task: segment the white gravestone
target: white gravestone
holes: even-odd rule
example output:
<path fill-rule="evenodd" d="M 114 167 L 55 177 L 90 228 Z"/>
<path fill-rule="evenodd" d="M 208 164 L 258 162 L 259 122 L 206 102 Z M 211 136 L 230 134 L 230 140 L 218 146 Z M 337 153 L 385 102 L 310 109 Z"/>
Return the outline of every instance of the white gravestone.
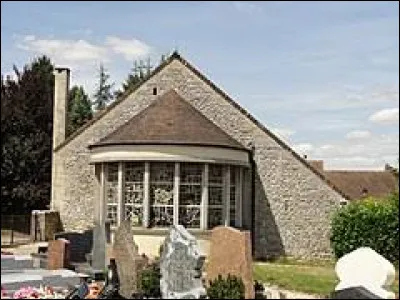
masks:
<path fill-rule="evenodd" d="M 334 290 L 337 291 L 352 287 L 362 286 L 377 296 L 386 299 L 395 299 L 395 294 L 385 289 L 392 284 L 395 278 L 395 268 L 388 260 L 372 249 L 367 247 L 361 247 L 341 257 L 336 264 L 335 270 L 340 281 Z"/>
<path fill-rule="evenodd" d="M 163 245 L 163 249 L 160 261 L 160 270 L 161 274 L 160 285 L 162 299 L 198 299 L 202 296 L 206 296 L 206 291 L 202 283 L 201 274 L 201 270 L 204 260 L 200 252 L 196 239 L 181 225 L 174 225 L 170 230 L 169 234 L 166 238 Z"/>

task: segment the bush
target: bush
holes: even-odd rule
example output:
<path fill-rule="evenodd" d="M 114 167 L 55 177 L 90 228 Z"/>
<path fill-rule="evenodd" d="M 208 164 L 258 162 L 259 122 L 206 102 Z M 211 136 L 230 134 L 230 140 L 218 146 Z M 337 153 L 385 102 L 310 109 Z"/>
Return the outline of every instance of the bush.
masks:
<path fill-rule="evenodd" d="M 397 192 L 383 199 L 370 198 L 360 201 L 356 201 L 351 203 L 337 211 L 332 219 L 331 234 L 331 245 L 337 259 L 338 258 L 360 247 L 369 247 L 373 249 L 390 261 L 395 263 L 399 261 L 399 196 Z"/>
<path fill-rule="evenodd" d="M 245 289 L 244 284 L 241 278 L 228 274 L 227 278 L 222 278 L 221 274 L 215 279 L 210 281 L 207 290 L 207 296 L 211 299 L 245 299 Z"/>
<path fill-rule="evenodd" d="M 156 298 L 161 297 L 160 284 L 160 280 L 161 276 L 160 272 L 159 263 L 156 261 L 141 272 L 139 278 L 139 289 L 141 293 L 144 296 L 150 298 Z"/>

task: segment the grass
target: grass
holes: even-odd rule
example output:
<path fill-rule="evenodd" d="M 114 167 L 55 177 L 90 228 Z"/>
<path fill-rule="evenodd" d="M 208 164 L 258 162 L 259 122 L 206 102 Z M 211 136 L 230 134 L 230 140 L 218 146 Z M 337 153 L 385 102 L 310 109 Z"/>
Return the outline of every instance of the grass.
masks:
<path fill-rule="evenodd" d="M 263 282 L 273 284 L 285 289 L 324 296 L 328 296 L 334 289 L 338 282 L 338 280 L 334 268 L 334 263 L 327 261 L 322 262 L 318 265 L 317 261 L 308 264 L 304 261 L 284 260 L 271 263 L 254 263 L 253 269 L 254 279 Z M 397 294 L 399 293 L 399 280 L 398 269 L 397 267 L 395 280 L 390 289 Z"/>

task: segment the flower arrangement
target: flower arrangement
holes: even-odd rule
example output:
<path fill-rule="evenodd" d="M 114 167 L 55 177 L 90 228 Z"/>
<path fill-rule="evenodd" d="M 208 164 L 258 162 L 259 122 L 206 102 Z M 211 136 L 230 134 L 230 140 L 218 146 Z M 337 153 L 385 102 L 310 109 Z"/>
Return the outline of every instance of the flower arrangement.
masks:
<path fill-rule="evenodd" d="M 0 299 L 64 299 L 68 293 L 66 290 L 65 293 L 55 292 L 53 288 L 48 286 L 40 286 L 39 288 L 31 287 L 32 286 L 23 287 L 16 291 L 12 295 L 8 293 L 2 285 L 1 288 L 1 295 Z M 86 298 L 89 299 L 96 299 L 102 287 L 99 283 L 93 283 L 89 285 L 89 293 Z"/>
<path fill-rule="evenodd" d="M 40 288 L 30 287 L 32 286 L 23 287 L 18 290 L 14 292 L 14 293 L 11 298 L 6 291 L 2 285 L 1 292 L 1 299 L 63 299 L 66 297 L 63 294 L 54 292 L 54 290 L 50 287 L 44 286 L 40 286 Z"/>

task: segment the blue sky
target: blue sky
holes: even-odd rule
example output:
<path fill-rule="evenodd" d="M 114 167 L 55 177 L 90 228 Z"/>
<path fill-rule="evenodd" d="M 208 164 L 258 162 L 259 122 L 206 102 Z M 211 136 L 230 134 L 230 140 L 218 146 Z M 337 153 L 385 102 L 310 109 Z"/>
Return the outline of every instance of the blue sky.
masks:
<path fill-rule="evenodd" d="M 324 159 L 327 169 L 382 169 L 385 163 L 399 165 L 399 2 L 243 2 L 239 1 L 223 2 L 121 2 L 117 1 L 93 2 L 78 1 L 74 2 L 22 2 L 1 1 L 1 74 L 10 74 L 14 63 L 20 67 L 40 54 L 48 54 L 57 65 L 71 68 L 72 84 L 82 84 L 91 95 L 96 82 L 96 70 L 100 62 L 104 62 L 118 88 L 137 59 L 151 57 L 155 63 L 162 54 L 177 49 L 188 60 L 264 124 L 280 136 L 300 154 L 308 154 L 309 159 Z"/>

